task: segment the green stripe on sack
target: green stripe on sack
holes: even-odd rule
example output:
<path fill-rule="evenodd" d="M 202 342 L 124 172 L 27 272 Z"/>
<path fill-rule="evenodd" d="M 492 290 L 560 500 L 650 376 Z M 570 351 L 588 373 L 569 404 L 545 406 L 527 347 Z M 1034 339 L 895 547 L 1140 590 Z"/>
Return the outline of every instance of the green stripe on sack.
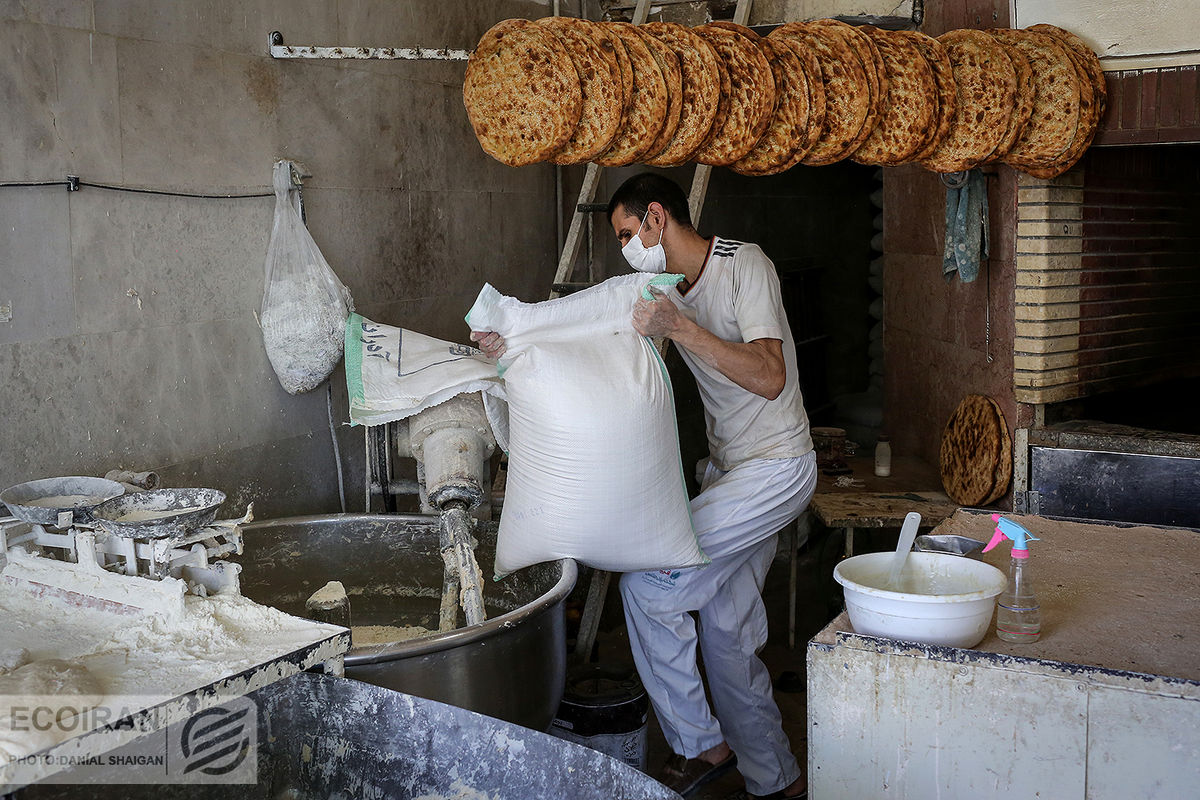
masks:
<path fill-rule="evenodd" d="M 362 376 L 362 353 L 363 345 L 361 336 L 363 317 L 356 313 L 352 313 L 348 316 L 344 336 L 344 359 L 348 393 L 352 410 L 357 406 L 361 408 L 365 403 L 365 391 Z M 354 421 L 352 415 L 351 424 L 356 425 Z"/>

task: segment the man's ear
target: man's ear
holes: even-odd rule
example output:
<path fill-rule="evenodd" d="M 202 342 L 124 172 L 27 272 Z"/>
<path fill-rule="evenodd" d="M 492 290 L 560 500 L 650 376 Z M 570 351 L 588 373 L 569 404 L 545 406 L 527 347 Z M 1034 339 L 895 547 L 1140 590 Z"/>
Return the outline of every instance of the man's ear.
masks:
<path fill-rule="evenodd" d="M 655 220 L 660 227 L 665 227 L 666 213 L 664 208 L 660 203 L 653 201 L 648 205 L 648 209 Z"/>

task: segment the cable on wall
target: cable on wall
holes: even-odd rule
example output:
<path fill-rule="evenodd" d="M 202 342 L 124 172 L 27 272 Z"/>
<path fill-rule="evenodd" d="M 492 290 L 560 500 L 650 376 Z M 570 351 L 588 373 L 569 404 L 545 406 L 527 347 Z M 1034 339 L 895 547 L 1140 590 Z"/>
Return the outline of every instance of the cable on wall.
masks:
<path fill-rule="evenodd" d="M 65 186 L 69 192 L 79 191 L 83 187 L 133 193 L 204 199 L 232 199 L 273 197 L 275 193 L 271 190 L 249 193 L 200 193 L 142 187 L 137 187 L 87 181 L 81 180 L 78 176 L 68 175 L 64 180 L 42 181 L 24 181 L 0 182 L 0 188 L 42 187 L 49 186 Z"/>

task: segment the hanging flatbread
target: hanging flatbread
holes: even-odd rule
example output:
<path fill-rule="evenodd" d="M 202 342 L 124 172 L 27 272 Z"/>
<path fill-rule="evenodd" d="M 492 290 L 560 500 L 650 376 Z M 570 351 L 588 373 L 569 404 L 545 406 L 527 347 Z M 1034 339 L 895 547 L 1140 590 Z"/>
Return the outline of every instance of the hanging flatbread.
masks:
<path fill-rule="evenodd" d="M 658 136 L 643 157 L 643 161 L 660 153 L 673 139 L 681 120 L 683 98 L 682 79 L 682 69 L 679 57 L 673 49 L 663 41 L 643 30 L 641 25 L 634 29 L 642 36 L 654 57 L 662 73 L 667 93 L 667 108 L 664 125 Z"/>
<path fill-rule="evenodd" d="M 776 87 L 776 102 L 766 131 L 747 155 L 730 165 L 733 171 L 746 175 L 768 175 L 782 172 L 799 162 L 804 153 L 800 149 L 808 138 L 810 92 L 804 67 L 795 49 L 784 39 L 760 39 L 758 44 L 770 62 Z"/>
<path fill-rule="evenodd" d="M 1005 48 L 1016 73 L 1017 85 L 1013 111 L 1009 119 L 1009 124 L 999 144 L 986 161 L 989 162 L 1001 160 L 1010 152 L 1027 127 L 1034 108 L 1036 93 L 1032 66 L 1029 60 L 1020 49 L 1002 39 L 997 39 Z"/>
<path fill-rule="evenodd" d="M 956 115 L 957 105 L 957 85 L 954 80 L 952 65 L 944 46 L 935 39 L 919 32 L 909 31 L 899 31 L 894 33 L 909 40 L 921 51 L 931 69 L 936 86 L 937 112 L 936 120 L 928 140 L 924 146 L 910 157 L 910 161 L 920 161 L 930 156 L 948 134 Z"/>
<path fill-rule="evenodd" d="M 1003 437 L 1008 433 L 998 416 L 997 408 L 987 397 L 980 395 L 968 395 L 960 403 L 949 419 L 944 429 L 940 445 L 940 470 L 944 488 L 953 501 L 962 505 L 977 506 L 988 502 L 994 491 L 1003 448 Z"/>
<path fill-rule="evenodd" d="M 859 29 L 873 40 L 882 57 L 887 73 L 887 91 L 881 104 L 883 110 L 872 132 L 851 158 L 860 163 L 879 165 L 894 165 L 906 162 L 926 144 L 933 133 L 938 110 L 936 85 L 931 67 L 915 44 L 905 37 L 867 26 Z"/>
<path fill-rule="evenodd" d="M 640 33 L 630 23 L 610 23 L 609 28 L 618 35 L 628 52 L 633 71 L 633 80 L 630 105 L 625 115 L 622 128 L 608 150 L 594 161 L 601 166 L 623 166 L 637 162 L 654 144 L 665 123 L 668 105 L 666 82 L 656 60 Z"/>
<path fill-rule="evenodd" d="M 812 51 L 820 64 L 825 91 L 826 111 L 819 138 L 801 162 L 810 165 L 822 165 L 836 162 L 853 152 L 861 143 L 859 136 L 870 113 L 870 89 L 862 62 L 842 37 L 825 28 L 807 23 L 792 22 L 780 26 L 770 33 L 770 38 L 791 38 Z"/>
<path fill-rule="evenodd" d="M 1074 140 L 1066 152 L 1050 165 L 1026 168 L 1026 172 L 1035 177 L 1046 179 L 1054 178 L 1071 168 L 1091 144 L 1098 129 L 1106 104 L 1107 89 L 1103 72 L 1096 55 L 1081 39 L 1072 33 L 1051 25 L 1039 24 L 1028 29 L 1055 37 L 1066 46 L 1080 77 L 1081 99 L 1081 118 Z"/>
<path fill-rule="evenodd" d="M 621 39 L 611 27 L 605 24 L 598 25 L 612 45 L 614 55 L 617 61 L 619 75 L 618 80 L 621 98 L 621 109 L 623 118 L 628 111 L 632 98 L 634 80 L 632 63 L 628 51 Z"/>
<path fill-rule="evenodd" d="M 487 154 L 511 167 L 546 161 L 560 150 L 570 139 L 579 121 L 582 107 L 582 93 L 578 74 L 571 56 L 558 38 L 547 30 L 527 20 L 513 19 L 498 23 L 485 33 L 468 61 L 463 88 L 464 105 L 478 141 Z"/>
<path fill-rule="evenodd" d="M 565 17 L 546 17 L 535 22 L 559 37 L 572 57 L 579 77 L 582 99 L 580 120 L 567 144 L 553 156 L 553 161 L 558 164 L 585 163 L 606 150 L 620 129 L 623 118 L 622 92 L 618 83 L 620 72 L 612 41 L 601 25 L 577 18 Z"/>
<path fill-rule="evenodd" d="M 869 136 L 877 123 L 887 91 L 887 72 L 882 56 L 873 39 L 860 28 L 834 19 L 827 18 L 814 20 L 811 24 L 822 27 L 843 39 L 855 54 L 863 68 L 869 92 L 868 114 L 858 135 L 859 145 Z"/>
<path fill-rule="evenodd" d="M 680 60 L 682 95 L 679 123 L 670 142 L 659 153 L 643 158 L 643 163 L 653 166 L 674 166 L 685 163 L 707 138 L 717 114 L 720 96 L 723 65 L 719 64 L 717 53 L 705 38 L 676 23 L 655 22 L 642 25 L 643 30 L 671 47 Z"/>
<path fill-rule="evenodd" d="M 1016 73 L 1004 46 L 983 31 L 964 29 L 951 31 L 937 38 L 946 48 L 950 59 L 957 88 L 957 105 L 955 118 L 947 135 L 921 164 L 932 171 L 946 173 L 971 169 L 984 161 L 996 149 L 1008 128 L 1008 122 L 1015 106 Z"/>
<path fill-rule="evenodd" d="M 775 104 L 775 82 L 768 58 L 757 45 L 758 35 L 749 29 L 733 23 L 715 22 L 694 28 L 695 32 L 706 38 L 724 63 L 729 77 L 729 102 L 726 115 L 719 128 L 715 122 L 708 139 L 691 157 L 699 163 L 715 166 L 726 166 L 742 158 L 753 148 L 770 123 L 770 116 Z"/>
<path fill-rule="evenodd" d="M 1080 121 L 1080 85 L 1072 59 L 1068 56 L 1066 48 L 1053 37 L 1036 32 L 1008 29 L 996 29 L 988 32 L 994 37 L 1020 51 L 1028 61 L 1032 71 L 1033 97 L 1032 111 L 1029 121 L 1012 147 L 1005 155 L 1005 160 L 1015 165 L 1034 165 L 1057 159 L 1065 152 L 1073 140 Z"/>

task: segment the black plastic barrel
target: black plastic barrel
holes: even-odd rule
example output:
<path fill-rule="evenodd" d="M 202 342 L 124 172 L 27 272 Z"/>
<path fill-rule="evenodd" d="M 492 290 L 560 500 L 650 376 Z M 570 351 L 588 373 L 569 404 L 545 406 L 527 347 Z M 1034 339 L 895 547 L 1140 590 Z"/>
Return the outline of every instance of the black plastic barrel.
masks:
<path fill-rule="evenodd" d="M 645 772 L 647 754 L 647 723 L 649 704 L 647 696 L 634 668 L 630 666 L 588 664 L 571 667 L 567 673 L 564 695 L 550 731 L 554 736 L 597 750 Z"/>

